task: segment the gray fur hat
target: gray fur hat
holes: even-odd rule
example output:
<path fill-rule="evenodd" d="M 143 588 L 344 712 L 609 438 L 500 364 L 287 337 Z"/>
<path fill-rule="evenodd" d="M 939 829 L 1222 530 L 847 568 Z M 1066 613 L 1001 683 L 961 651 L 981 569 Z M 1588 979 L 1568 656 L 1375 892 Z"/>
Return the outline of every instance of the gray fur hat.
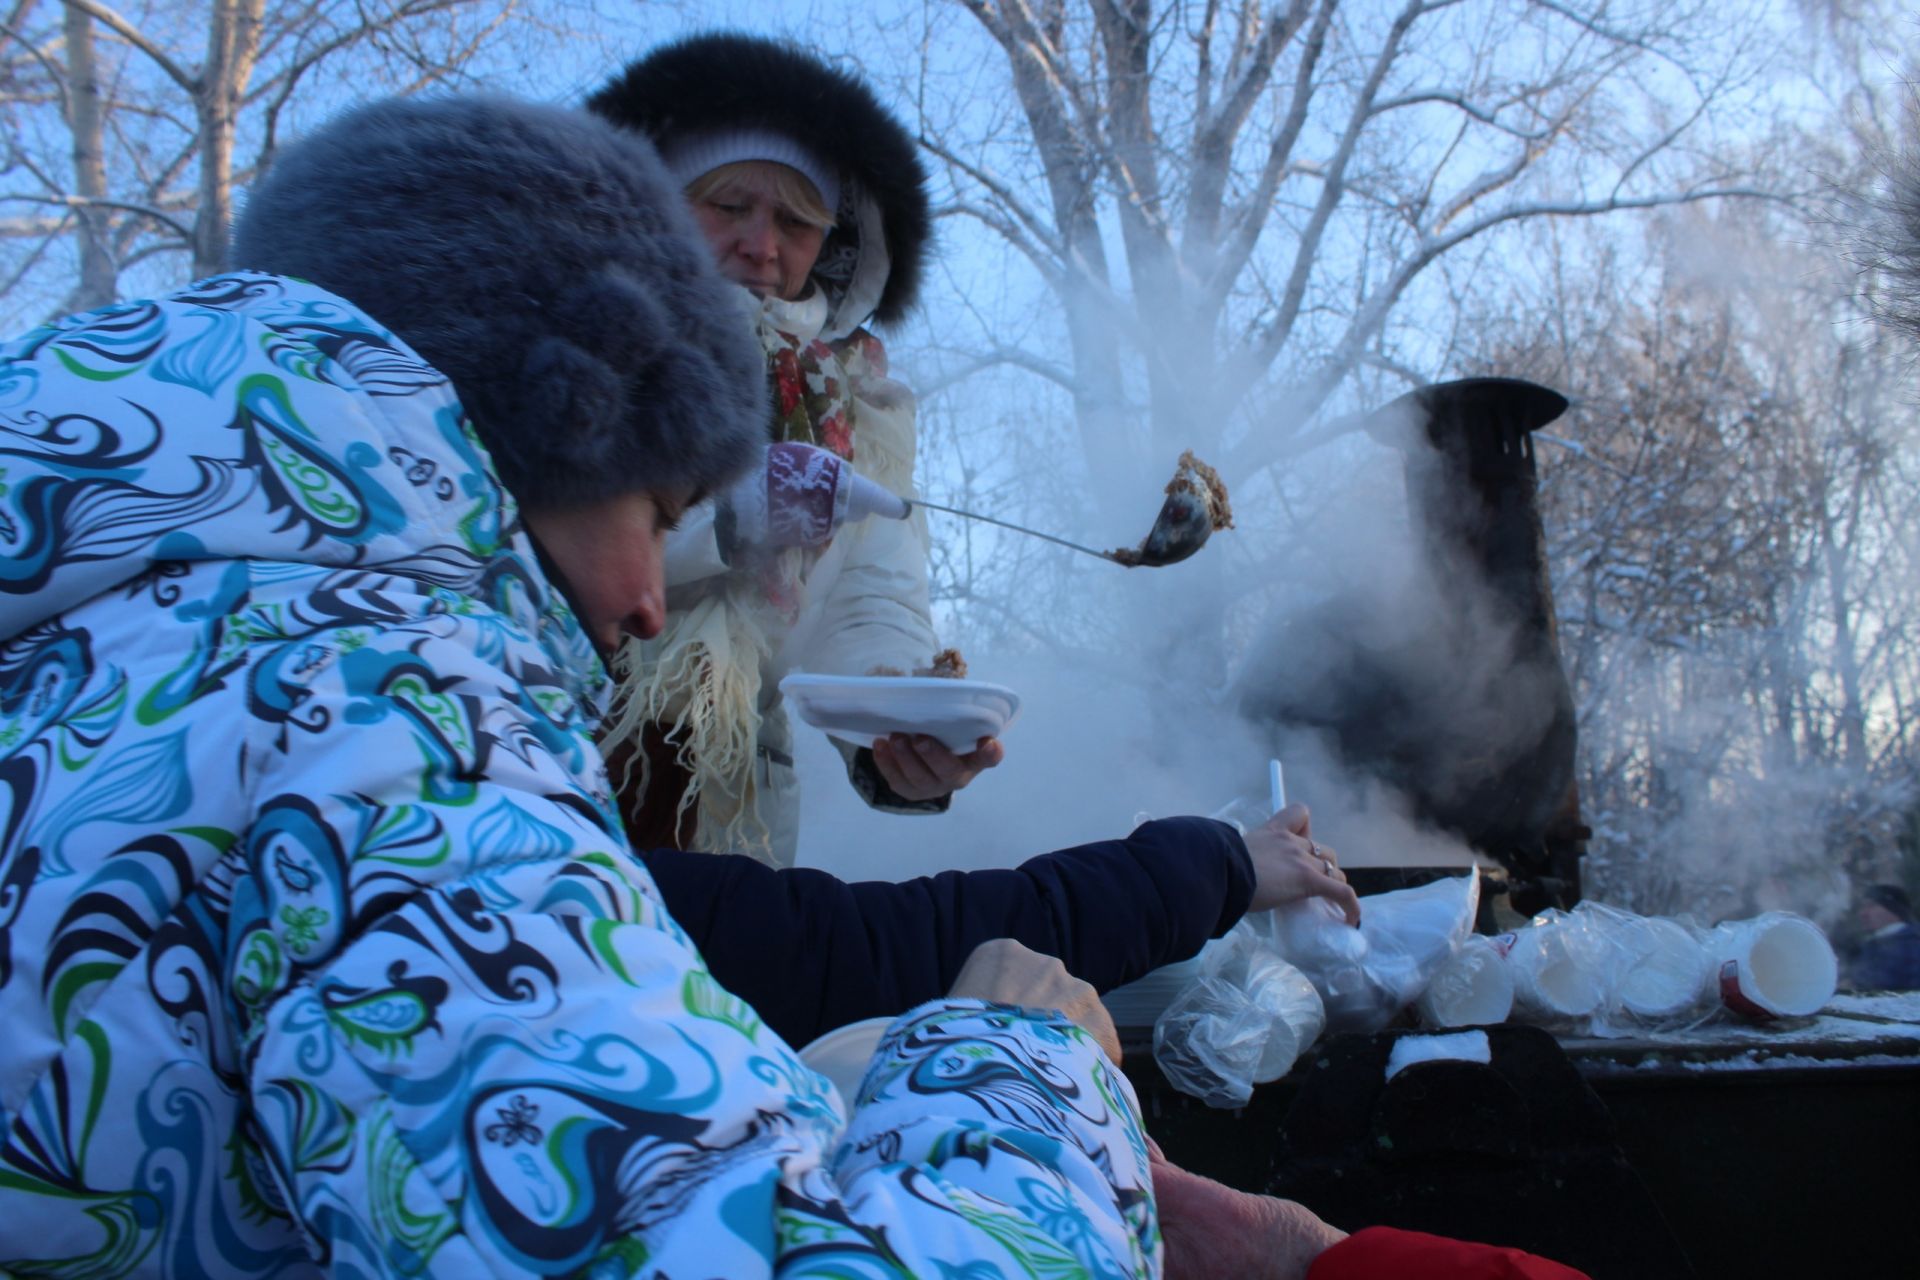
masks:
<path fill-rule="evenodd" d="M 395 332 L 451 380 L 509 491 L 533 509 L 564 507 L 640 490 L 713 492 L 745 469 L 766 437 L 768 414 L 764 359 L 743 309 L 746 295 L 720 277 L 674 183 L 648 142 L 587 113 L 493 97 L 426 100 L 396 99 L 350 111 L 284 152 L 248 195 L 233 237 L 232 266 L 303 278 L 349 300 Z"/>

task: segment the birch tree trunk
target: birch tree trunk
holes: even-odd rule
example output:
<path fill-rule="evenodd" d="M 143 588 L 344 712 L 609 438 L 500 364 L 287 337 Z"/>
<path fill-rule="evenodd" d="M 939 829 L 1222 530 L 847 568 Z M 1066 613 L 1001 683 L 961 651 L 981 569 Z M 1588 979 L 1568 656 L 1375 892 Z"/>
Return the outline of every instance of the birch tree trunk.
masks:
<path fill-rule="evenodd" d="M 466 77 L 474 61 L 502 43 L 554 38 L 552 8 L 591 9 L 599 0 L 547 0 L 540 15 L 521 12 L 530 0 L 324 0 L 270 6 L 263 0 L 11 0 L 0 20 L 0 108 L 13 126 L 0 170 L 0 307 L 16 322 L 98 305 L 118 296 L 128 270 L 144 268 L 139 287 L 165 287 L 222 269 L 236 193 L 271 155 L 283 125 L 309 100 L 345 81 L 354 96 L 415 92 Z M 178 264 L 162 275 L 155 263 Z"/>
<path fill-rule="evenodd" d="M 109 242 L 110 217 L 102 203 L 108 195 L 103 139 L 103 115 L 96 67 L 93 18 L 80 7 L 67 3 L 63 13 L 66 57 L 65 115 L 71 136 L 76 220 L 78 224 L 79 281 L 67 304 L 71 310 L 89 310 L 113 301 L 116 292 L 117 270 Z"/>
<path fill-rule="evenodd" d="M 192 253 L 194 277 L 212 275 L 224 267 L 233 200 L 234 151 L 238 111 L 251 81 L 260 41 L 265 0 L 215 0 L 204 68 L 197 78 L 194 106 L 199 126 L 199 180 Z"/>

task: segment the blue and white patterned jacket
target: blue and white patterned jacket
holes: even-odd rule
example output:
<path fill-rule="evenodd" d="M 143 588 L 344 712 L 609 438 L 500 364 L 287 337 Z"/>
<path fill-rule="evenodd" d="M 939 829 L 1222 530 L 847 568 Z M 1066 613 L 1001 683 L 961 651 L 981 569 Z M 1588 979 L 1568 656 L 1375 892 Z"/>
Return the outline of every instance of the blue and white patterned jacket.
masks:
<path fill-rule="evenodd" d="M 1083 1033 L 1059 1017 L 954 1000 L 921 1006 L 894 1023 L 848 1117 L 837 1094 L 709 974 L 623 841 L 592 737 L 606 678 L 569 609 L 548 583 L 446 380 L 369 317 L 321 289 L 242 273 L 60 322 L 0 347 L 0 1267 L 74 1275 L 493 1275 L 1111 1277 L 1156 1273 L 1160 1248 L 1133 1094 Z"/>

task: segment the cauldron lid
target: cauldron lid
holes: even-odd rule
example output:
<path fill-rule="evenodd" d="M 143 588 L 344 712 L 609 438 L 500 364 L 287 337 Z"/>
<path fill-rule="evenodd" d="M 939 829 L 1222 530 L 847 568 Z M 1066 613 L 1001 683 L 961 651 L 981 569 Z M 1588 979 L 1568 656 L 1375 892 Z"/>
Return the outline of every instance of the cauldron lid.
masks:
<path fill-rule="evenodd" d="M 1555 390 L 1524 379 L 1501 377 L 1476 377 L 1431 384 L 1403 394 L 1367 416 L 1361 425 L 1378 440 L 1398 446 L 1405 443 L 1405 425 L 1418 411 L 1431 439 L 1436 431 L 1454 423 L 1477 422 L 1496 424 L 1514 432 L 1531 432 L 1557 419 L 1570 406 L 1567 398 Z"/>

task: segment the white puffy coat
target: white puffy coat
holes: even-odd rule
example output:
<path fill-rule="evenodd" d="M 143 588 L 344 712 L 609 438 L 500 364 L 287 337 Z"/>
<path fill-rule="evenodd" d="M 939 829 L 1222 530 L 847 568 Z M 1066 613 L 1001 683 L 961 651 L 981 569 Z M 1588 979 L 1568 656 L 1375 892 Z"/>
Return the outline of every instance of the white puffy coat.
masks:
<path fill-rule="evenodd" d="M 875 518 L 843 526 L 821 554 L 784 553 L 799 605 L 793 615 L 768 600 L 761 573 L 734 567 L 722 556 L 713 501 L 692 508 L 668 541 L 669 622 L 662 637 L 632 646 L 633 659 L 645 674 L 622 689 L 629 700 L 611 731 L 616 741 L 650 719 L 683 726 L 701 819 L 691 849 L 748 853 L 780 866 L 792 865 L 798 839 L 799 791 L 792 758 L 792 731 L 777 683 L 792 670 L 863 676 L 878 667 L 905 671 L 926 665 L 938 647 L 929 608 L 927 531 L 922 513 L 903 521 Z M 853 463 L 862 474 L 902 496 L 912 496 L 916 450 L 915 407 L 910 393 L 899 382 L 866 383 L 850 379 Z M 763 302 L 761 323 L 808 342 L 828 328 L 826 304 L 818 296 L 797 303 Z M 838 743 L 848 760 L 850 781 L 868 802 L 895 812 L 941 812 L 947 801 L 915 803 L 883 797 L 869 761 Z M 703 724 L 688 704 L 709 699 L 721 724 Z"/>

